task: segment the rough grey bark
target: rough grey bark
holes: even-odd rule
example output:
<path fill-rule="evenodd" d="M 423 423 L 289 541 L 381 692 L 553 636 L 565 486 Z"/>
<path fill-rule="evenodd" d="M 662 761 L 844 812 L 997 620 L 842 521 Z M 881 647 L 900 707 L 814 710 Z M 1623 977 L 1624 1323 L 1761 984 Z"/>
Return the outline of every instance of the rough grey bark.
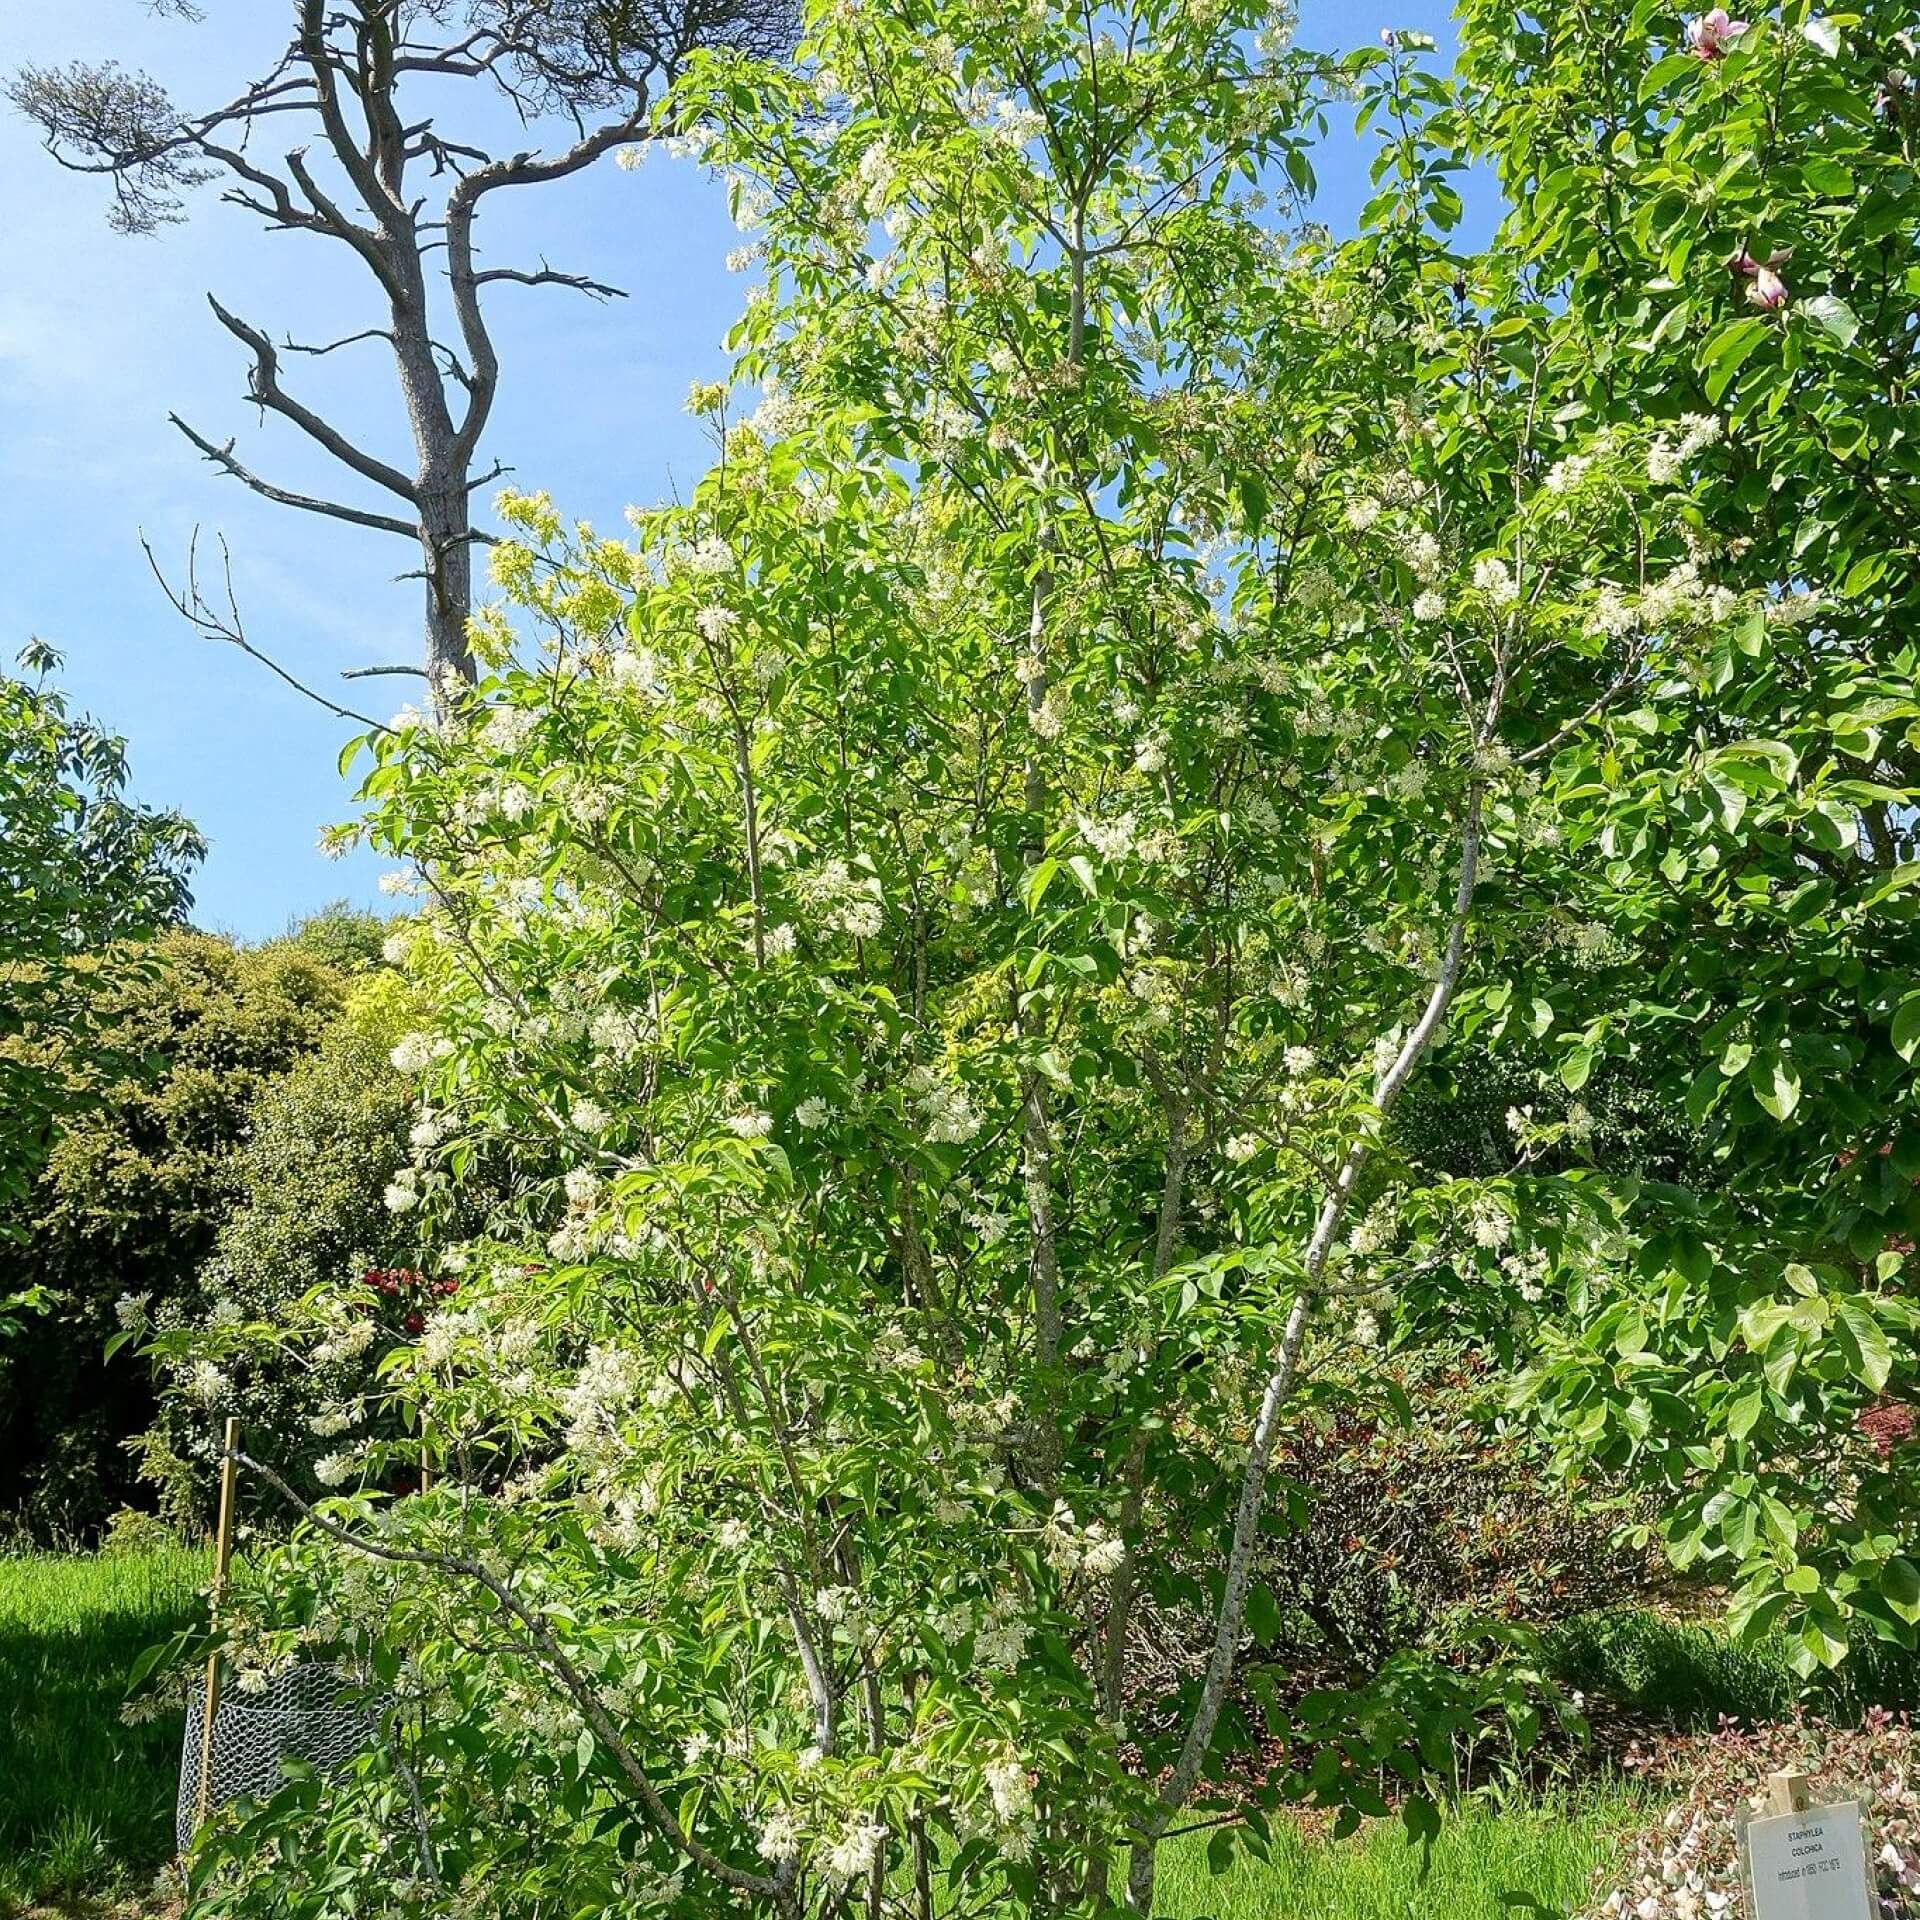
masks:
<path fill-rule="evenodd" d="M 473 527 L 472 494 L 506 469 L 477 470 L 502 372 L 482 299 L 488 285 L 559 286 L 605 300 L 621 290 L 576 272 L 479 263 L 474 228 L 489 194 L 566 179 L 621 145 L 648 137 L 652 107 L 689 53 L 703 45 L 775 52 L 791 37 L 790 0 L 334 0 L 289 0 L 292 36 L 275 64 L 222 106 L 182 111 L 154 80 L 111 63 L 22 68 L 6 85 L 7 99 L 39 125 L 49 152 L 65 167 L 110 178 L 115 196 L 109 222 L 125 233 L 147 233 L 182 217 L 188 193 L 219 179 L 225 198 L 277 231 L 316 234 L 346 248 L 376 285 L 386 322 L 326 344 L 281 344 L 213 299 L 215 318 L 249 350 L 248 399 L 289 422 L 385 499 L 383 510 L 291 491 L 255 474 L 233 452 L 173 415 L 174 424 L 207 459 L 266 499 L 409 540 L 425 590 L 423 669 L 437 692 L 474 674 L 465 626 L 472 607 L 472 548 L 490 538 Z M 361 446 L 281 384 L 283 354 L 319 355 L 385 341 L 408 424 L 412 461 L 390 461 Z M 455 80 L 463 102 L 506 101 L 524 128 L 558 128 L 557 142 L 498 155 L 441 127 L 419 96 L 424 87 L 443 105 Z M 293 140 L 276 164 L 261 151 L 283 121 Z M 451 312 L 458 348 L 434 330 L 441 305 Z M 175 16 L 198 21 L 201 8 L 170 0 Z"/>

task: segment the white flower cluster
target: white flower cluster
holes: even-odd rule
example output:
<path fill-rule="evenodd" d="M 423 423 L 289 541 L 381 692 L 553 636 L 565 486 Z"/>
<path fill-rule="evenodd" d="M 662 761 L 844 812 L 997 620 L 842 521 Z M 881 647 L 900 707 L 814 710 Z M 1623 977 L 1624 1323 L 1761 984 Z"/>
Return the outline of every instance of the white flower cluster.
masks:
<path fill-rule="evenodd" d="M 1119 1537 L 1109 1534 L 1099 1519 L 1080 1529 L 1074 1511 L 1063 1502 L 1057 1502 L 1043 1530 L 1043 1550 L 1050 1566 L 1065 1580 L 1109 1577 L 1125 1562 L 1125 1544 Z"/>
<path fill-rule="evenodd" d="M 825 931 L 841 933 L 857 939 L 873 939 L 882 929 L 884 913 L 877 880 L 866 874 L 856 874 L 845 860 L 836 858 L 809 872 L 794 875 L 794 891 Z"/>
<path fill-rule="evenodd" d="M 334 1487 L 342 1485 L 354 1474 L 360 1463 L 359 1456 L 354 1451 L 341 1451 L 322 1456 L 313 1463 L 314 1476 L 323 1486 Z"/>
<path fill-rule="evenodd" d="M 617 1419 L 635 1403 L 640 1391 L 632 1356 L 618 1349 L 596 1343 L 590 1350 L 573 1383 L 560 1395 L 561 1410 L 569 1419 L 568 1445 L 583 1454 L 599 1451 L 615 1436 Z"/>
<path fill-rule="evenodd" d="M 983 1669 L 1010 1672 L 1018 1668 L 1024 1658 L 1032 1633 L 1032 1626 L 1024 1616 L 1018 1595 L 1005 1590 L 994 1598 L 983 1614 L 975 1634 L 975 1663 Z"/>
<path fill-rule="evenodd" d="M 320 1365 L 336 1364 L 357 1358 L 373 1344 L 375 1330 L 370 1320 L 357 1316 L 345 1319 L 338 1329 L 314 1348 L 313 1359 Z"/>
<path fill-rule="evenodd" d="M 626 1009 L 608 1007 L 595 1014 L 589 1025 L 589 1037 L 595 1050 L 617 1062 L 628 1061 L 647 1044 L 652 1032 L 652 1023 L 644 1014 Z"/>
<path fill-rule="evenodd" d="M 964 1088 L 957 1086 L 926 1066 L 914 1066 L 906 1076 L 906 1090 L 917 1102 L 920 1119 L 931 1141 L 947 1144 L 965 1144 L 979 1133 L 982 1123 Z"/>
<path fill-rule="evenodd" d="M 995 1822 L 1000 1830 L 998 1837 L 1002 1852 L 1015 1859 L 1025 1859 L 1033 1846 L 1035 1812 L 1030 1775 L 1019 1755 L 1009 1748 L 987 1763 L 983 1773 Z"/>
<path fill-rule="evenodd" d="M 524 707 L 501 705 L 491 708 L 479 734 L 479 744 L 487 752 L 510 756 L 523 748 L 538 724 L 538 716 Z"/>
<path fill-rule="evenodd" d="M 881 1847 L 887 1836 L 887 1828 L 855 1815 L 835 1840 L 819 1849 L 815 1855 L 815 1864 L 824 1877 L 845 1883 L 865 1878 L 879 1859 Z"/>
<path fill-rule="evenodd" d="M 433 1036 L 420 1032 L 412 1032 L 403 1036 L 390 1051 L 390 1062 L 397 1072 L 410 1077 L 425 1071 L 436 1057 L 436 1043 Z"/>
<path fill-rule="evenodd" d="M 229 1391 L 229 1380 L 219 1367 L 209 1360 L 202 1359 L 195 1362 L 187 1377 L 186 1390 L 191 1397 L 202 1404 L 211 1406 L 223 1400 Z"/>
<path fill-rule="evenodd" d="M 782 1809 L 774 1812 L 762 1823 L 757 1843 L 757 1851 L 762 1858 L 777 1863 L 798 1859 L 801 1848 L 802 1834 L 798 1820 L 791 1810 Z"/>
<path fill-rule="evenodd" d="M 1473 1207 L 1468 1216 L 1468 1228 L 1475 1245 L 1482 1249 L 1496 1251 L 1506 1246 L 1512 1238 L 1513 1221 L 1507 1212 L 1491 1199 L 1484 1199 Z"/>
<path fill-rule="evenodd" d="M 613 684 L 620 691 L 656 701 L 665 700 L 669 693 L 667 678 L 656 654 L 651 649 L 622 649 L 612 654 L 609 670 Z"/>
<path fill-rule="evenodd" d="M 1495 557 L 1486 557 L 1476 562 L 1472 574 L 1473 585 L 1497 606 L 1509 605 L 1517 598 L 1518 588 L 1512 572 L 1504 561 Z"/>
<path fill-rule="evenodd" d="M 1723 428 L 1719 417 L 1711 415 L 1686 415 L 1678 422 L 1676 431 L 1658 433 L 1649 446 L 1647 466 L 1649 480 L 1656 485 L 1670 484 L 1679 477 L 1687 462 L 1722 438 Z"/>
<path fill-rule="evenodd" d="M 1136 817 L 1131 811 L 1107 820 L 1096 820 L 1084 815 L 1079 817 L 1078 824 L 1082 837 L 1091 850 L 1103 860 L 1111 862 L 1123 859 L 1134 849 L 1138 831 Z"/>

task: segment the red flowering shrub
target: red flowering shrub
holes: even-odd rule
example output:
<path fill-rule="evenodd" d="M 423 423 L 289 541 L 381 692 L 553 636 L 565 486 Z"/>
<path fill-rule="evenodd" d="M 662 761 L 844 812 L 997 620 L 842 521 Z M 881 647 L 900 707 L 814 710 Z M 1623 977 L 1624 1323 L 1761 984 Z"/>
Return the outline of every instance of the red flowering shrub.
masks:
<path fill-rule="evenodd" d="M 458 1280 L 448 1277 L 433 1279 L 413 1268 L 368 1268 L 362 1282 L 384 1303 L 391 1303 L 379 1316 L 394 1343 L 418 1337 L 425 1329 L 428 1311 L 433 1301 L 450 1297 L 458 1291 Z"/>

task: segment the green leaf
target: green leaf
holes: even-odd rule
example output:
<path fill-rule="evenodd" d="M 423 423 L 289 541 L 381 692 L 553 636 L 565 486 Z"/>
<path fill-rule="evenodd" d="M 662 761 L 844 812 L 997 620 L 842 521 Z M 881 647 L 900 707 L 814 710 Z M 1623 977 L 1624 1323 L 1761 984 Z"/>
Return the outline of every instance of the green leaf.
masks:
<path fill-rule="evenodd" d="M 1702 63 L 1689 52 L 1676 52 L 1665 57 L 1652 66 L 1642 80 L 1638 97 L 1643 104 L 1679 78 L 1698 75 Z"/>
<path fill-rule="evenodd" d="M 1423 1862 L 1430 1859 L 1432 1846 L 1440 1833 L 1441 1819 L 1438 1807 L 1432 1799 L 1423 1794 L 1413 1794 L 1403 1801 L 1401 1808 L 1402 1823 L 1410 1840 L 1421 1845 Z"/>
<path fill-rule="evenodd" d="M 1850 1368 L 1872 1392 L 1878 1393 L 1885 1387 L 1892 1371 L 1892 1350 L 1885 1331 L 1864 1300 L 1858 1297 L 1848 1297 L 1838 1301 L 1836 1313 L 1838 1338 Z"/>
<path fill-rule="evenodd" d="M 1893 1611 L 1900 1617 L 1910 1622 L 1920 1621 L 1920 1572 L 1911 1561 L 1901 1556 L 1895 1556 L 1885 1563 L 1879 1577 L 1879 1589 Z"/>
<path fill-rule="evenodd" d="M 1908 995 L 1896 1010 L 1891 1026 L 1890 1038 L 1895 1051 L 1904 1059 L 1911 1061 L 1920 1049 L 1920 990 Z"/>
<path fill-rule="evenodd" d="M 1846 1657 L 1849 1643 L 1836 1618 L 1811 1617 L 1802 1628 L 1801 1643 L 1818 1663 L 1830 1671 L 1838 1669 Z"/>
<path fill-rule="evenodd" d="M 1053 879 L 1061 869 L 1061 862 L 1054 858 L 1046 858 L 1037 863 L 1027 877 L 1023 891 L 1024 903 L 1029 914 L 1036 911 Z"/>
<path fill-rule="evenodd" d="M 1726 1424 L 1729 1435 L 1735 1439 L 1744 1439 L 1757 1423 L 1764 1406 L 1764 1390 L 1756 1379 L 1734 1401 L 1729 1409 Z"/>
<path fill-rule="evenodd" d="M 1579 1091 L 1587 1082 L 1591 1073 L 1595 1056 L 1592 1048 L 1581 1046 L 1571 1050 L 1561 1059 L 1558 1074 L 1569 1091 Z"/>
<path fill-rule="evenodd" d="M 1269 497 L 1265 484 L 1257 475 L 1245 474 L 1238 480 L 1238 488 L 1248 534 L 1258 534 L 1267 519 Z"/>
<path fill-rule="evenodd" d="M 1762 1107 L 1776 1119 L 1784 1121 L 1790 1117 L 1798 1103 L 1801 1091 L 1801 1080 L 1791 1061 L 1776 1050 L 1752 1061 L 1748 1071 L 1748 1084 Z"/>
<path fill-rule="evenodd" d="M 1769 331 L 1769 323 L 1757 316 L 1732 321 L 1721 328 L 1708 342 L 1702 355 L 1707 397 L 1717 405 L 1724 396 L 1743 363 Z"/>
<path fill-rule="evenodd" d="M 1843 347 L 1851 347 L 1860 332 L 1860 321 L 1846 302 L 1831 294 L 1822 294 L 1803 302 L 1800 311 Z"/>

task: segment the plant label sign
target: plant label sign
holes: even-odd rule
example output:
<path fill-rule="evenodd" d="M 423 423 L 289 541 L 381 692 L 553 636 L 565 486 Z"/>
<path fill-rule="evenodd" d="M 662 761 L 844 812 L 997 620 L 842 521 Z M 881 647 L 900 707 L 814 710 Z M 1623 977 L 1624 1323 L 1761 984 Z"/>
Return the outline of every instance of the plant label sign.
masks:
<path fill-rule="evenodd" d="M 1860 1805 L 1852 1801 L 1753 1819 L 1746 1825 L 1744 1835 L 1749 1884 L 1752 1891 L 1754 1920 L 1873 1920 Z"/>

